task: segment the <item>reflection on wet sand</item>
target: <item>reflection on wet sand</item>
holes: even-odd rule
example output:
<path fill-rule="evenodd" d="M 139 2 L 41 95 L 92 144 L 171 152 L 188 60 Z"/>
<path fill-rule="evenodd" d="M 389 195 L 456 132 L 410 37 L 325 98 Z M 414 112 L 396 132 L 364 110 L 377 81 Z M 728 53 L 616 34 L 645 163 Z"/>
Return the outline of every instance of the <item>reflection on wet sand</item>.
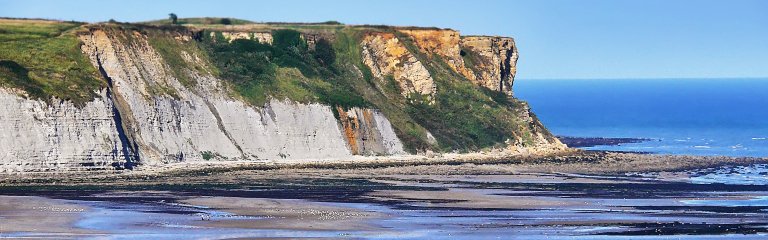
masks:
<path fill-rule="evenodd" d="M 81 218 L 81 214 L 90 210 L 86 205 L 79 204 L 74 201 L 70 201 L 31 196 L 0 196 L 0 237 L 5 237 L 7 233 L 20 232 L 25 232 L 32 236 L 39 237 L 58 236 L 81 235 L 88 235 L 98 233 L 98 232 L 75 227 L 72 223 L 76 222 Z"/>
<path fill-rule="evenodd" d="M 475 239 L 514 236 L 521 239 L 538 239 L 544 236 L 565 239 L 635 238 L 639 236 L 654 238 L 763 238 L 768 231 L 768 186 L 760 185 L 699 184 L 682 181 L 678 176 L 668 179 L 648 175 L 598 176 L 549 173 L 544 174 L 527 173 L 502 175 L 378 175 L 366 177 L 319 176 L 310 174 L 279 179 L 253 181 L 249 184 L 231 185 L 192 184 L 186 185 L 157 185 L 104 189 L 79 189 L 31 187 L 4 189 L 0 198 L 0 237 L 44 237 L 63 238 L 118 237 L 123 239 L 234 238 L 267 238 L 284 237 L 385 239 L 390 238 L 412 239 L 453 237 Z"/>

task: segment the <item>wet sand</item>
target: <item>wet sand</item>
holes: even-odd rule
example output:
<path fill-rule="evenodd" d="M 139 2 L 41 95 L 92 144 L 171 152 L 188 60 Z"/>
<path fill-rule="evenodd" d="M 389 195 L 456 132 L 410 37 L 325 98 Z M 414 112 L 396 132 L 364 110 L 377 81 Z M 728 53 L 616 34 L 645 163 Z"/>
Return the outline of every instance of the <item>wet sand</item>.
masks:
<path fill-rule="evenodd" d="M 76 207 L 83 209 L 79 217 L 59 218 L 44 226 L 59 226 L 46 229 L 61 236 L 119 236 L 130 239 L 154 238 L 159 239 L 192 238 L 263 238 L 286 237 L 335 238 L 395 238 L 412 239 L 454 237 L 477 239 L 514 235 L 523 238 L 535 239 L 546 236 L 568 239 L 604 237 L 632 239 L 637 236 L 652 236 L 681 238 L 705 236 L 724 239 L 765 237 L 768 232 L 768 185 L 748 185 L 697 184 L 628 176 L 607 180 L 602 176 L 570 176 L 547 174 L 518 175 L 478 175 L 437 177 L 429 175 L 385 175 L 368 178 L 307 177 L 265 180 L 239 185 L 192 184 L 185 186 L 167 185 L 126 186 L 110 189 L 101 187 L 84 189 L 71 186 L 60 186 L 55 188 L 27 187 L 3 188 L 2 194 L 44 196 L 40 197 L 1 197 L 5 199 L 21 199 L 25 203 L 11 202 L 9 206 L 36 206 L 53 202 L 53 208 Z M 23 215 L 32 219 L 50 212 L 37 213 L 34 208 L 7 208 L 0 209 L 0 217 L 17 227 L 2 230 L 6 236 L 22 236 L 40 232 L 39 228 L 27 227 L 28 221 L 18 221 L 8 216 Z"/>
<path fill-rule="evenodd" d="M 385 217 L 385 214 L 375 212 L 343 207 L 297 199 L 276 199 L 254 198 L 222 197 L 202 197 L 182 200 L 181 203 L 212 208 L 242 216 L 259 216 L 259 218 L 230 220 L 208 221 L 201 225 L 206 227 L 229 228 L 262 229 L 322 230 L 344 231 L 349 230 L 372 230 L 377 228 L 366 220 Z"/>
<path fill-rule="evenodd" d="M 85 212 L 89 210 L 87 206 L 75 204 L 64 200 L 52 199 L 34 196 L 0 196 L 0 237 L 5 237 L 2 233 L 19 232 L 34 233 L 27 237 L 66 237 L 72 235 L 86 235 L 97 234 L 98 232 L 78 228 L 71 224 L 82 218 L 81 213 Z"/>

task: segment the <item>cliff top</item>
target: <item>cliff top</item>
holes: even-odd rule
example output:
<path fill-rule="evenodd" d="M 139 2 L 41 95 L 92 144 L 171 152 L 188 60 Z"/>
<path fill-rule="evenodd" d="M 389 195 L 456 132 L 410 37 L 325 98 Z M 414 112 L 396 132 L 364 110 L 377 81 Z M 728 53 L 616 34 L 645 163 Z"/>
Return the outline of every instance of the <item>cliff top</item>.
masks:
<path fill-rule="evenodd" d="M 179 18 L 176 24 L 172 24 L 169 19 L 154 20 L 141 22 L 119 22 L 111 20 L 106 22 L 89 23 L 83 22 L 58 20 L 38 18 L 8 18 L 0 17 L 0 24 L 5 26 L 12 25 L 55 26 L 68 25 L 81 26 L 82 28 L 71 30 L 81 30 L 89 26 L 99 25 L 107 23 L 130 25 L 136 27 L 164 27 L 181 26 L 196 30 L 224 31 L 237 32 L 267 32 L 272 30 L 285 29 L 290 29 L 302 31 L 331 31 L 347 28 L 381 30 L 430 30 L 449 31 L 460 32 L 457 30 L 448 28 L 413 26 L 373 25 L 369 24 L 353 25 L 355 24 L 346 24 L 336 21 L 314 22 L 255 22 L 247 20 L 234 18 L 210 17 Z M 460 37 L 495 37 L 512 38 L 507 36 L 485 35 L 463 35 Z M 0 30 L 0 34 L 5 34 L 9 32 Z"/>
<path fill-rule="evenodd" d="M 448 28 L 409 26 L 372 25 L 367 24 L 361 25 L 354 25 L 344 24 L 338 21 L 310 22 L 255 22 L 247 20 L 232 18 L 203 17 L 199 18 L 180 18 L 176 21 L 178 25 L 203 29 L 220 29 L 253 30 L 262 30 L 283 29 L 287 28 L 292 29 L 336 29 L 346 27 L 371 28 L 394 29 L 414 29 L 437 30 L 455 30 Z M 139 22 L 140 24 L 155 25 L 169 25 L 173 23 L 168 19 L 156 20 L 143 22 Z"/>

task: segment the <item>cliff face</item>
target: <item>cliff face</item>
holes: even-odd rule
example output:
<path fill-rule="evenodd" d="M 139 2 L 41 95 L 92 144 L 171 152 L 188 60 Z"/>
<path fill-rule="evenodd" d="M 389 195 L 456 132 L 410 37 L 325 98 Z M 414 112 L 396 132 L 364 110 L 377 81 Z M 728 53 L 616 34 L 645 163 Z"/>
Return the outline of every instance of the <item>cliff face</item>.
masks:
<path fill-rule="evenodd" d="M 41 101 L 31 100 L 18 96 L 17 92 L 4 89 L 0 89 L 0 136 L 0 172 L 7 171 L 99 169 L 110 169 L 121 166 L 125 163 L 126 159 L 117 129 L 113 108 L 114 104 L 107 95 L 106 90 L 101 92 L 99 97 L 81 107 L 76 106 L 70 102 L 65 101 L 52 104 Z"/>
<path fill-rule="evenodd" d="M 402 143 L 397 137 L 389 121 L 380 111 L 355 107 L 347 111 L 338 106 L 339 118 L 349 148 L 352 154 L 359 155 L 389 155 L 404 154 Z"/>
<path fill-rule="evenodd" d="M 349 157 L 353 155 L 394 155 L 423 150 L 475 149 L 499 144 L 515 147 L 563 148 L 538 121 L 527 106 L 512 98 L 489 97 L 473 88 L 472 84 L 510 95 L 518 52 L 511 38 L 495 37 L 461 37 L 456 31 L 428 29 L 383 29 L 360 27 L 336 28 L 324 31 L 300 30 L 300 44 L 283 49 L 289 30 L 262 30 L 219 31 L 206 29 L 163 29 L 92 25 L 76 33 L 82 52 L 107 84 L 92 100 L 80 104 L 64 99 L 33 99 L 25 92 L 14 87 L 0 87 L 0 171 L 28 171 L 116 169 L 188 161 L 233 160 L 274 161 Z M 217 52 L 237 39 L 254 40 L 258 45 L 243 45 L 249 59 L 262 57 L 270 63 L 263 68 L 267 77 L 254 76 L 274 88 L 251 83 L 249 75 L 237 75 L 218 59 L 230 56 Z M 268 75 L 274 67 L 288 69 L 297 68 L 296 75 Z M 266 102 L 254 104 L 252 91 L 266 95 Z M 0 78 L 5 73 L 0 64 Z M 223 36 L 225 42 L 215 42 Z M 329 48 L 336 54 L 326 53 Z"/>
<path fill-rule="evenodd" d="M 451 30 L 413 29 L 399 30 L 411 38 L 421 51 L 430 55 L 434 54 L 443 58 L 452 69 L 477 85 L 511 95 L 518 56 L 517 49 L 512 38 L 483 36 L 477 36 L 461 37 L 458 32 Z"/>
<path fill-rule="evenodd" d="M 261 43 L 272 44 L 273 40 L 271 33 L 267 32 L 220 32 L 223 38 L 230 42 L 239 39 L 253 40 L 257 41 Z M 216 32 L 211 32 L 209 37 L 216 37 Z"/>
<path fill-rule="evenodd" d="M 391 33 L 371 33 L 363 38 L 361 45 L 362 51 L 363 63 L 368 66 L 375 77 L 381 79 L 387 75 L 391 75 L 401 88 L 404 96 L 412 94 L 419 94 L 427 96 L 432 99 L 436 90 L 436 86 L 433 79 L 428 71 L 420 61 L 400 43 L 400 40 Z"/>
<path fill-rule="evenodd" d="M 460 36 L 457 31 L 449 30 L 414 29 L 413 29 L 405 29 L 400 31 L 412 39 L 421 52 L 429 54 L 430 58 L 432 54 L 442 57 L 446 62 L 450 68 L 470 80 L 475 82 L 476 78 L 474 72 L 470 68 L 466 67 L 465 63 L 461 55 Z"/>
<path fill-rule="evenodd" d="M 465 55 L 472 60 L 472 64 L 477 70 L 474 78 L 477 84 L 495 90 L 504 92 L 511 95 L 514 78 L 516 71 L 516 65 L 518 58 L 518 53 L 513 39 L 504 37 L 471 36 L 461 39 L 461 45 L 465 50 Z"/>
<path fill-rule="evenodd" d="M 383 154 L 403 152 L 402 144 L 389 142 L 366 143 L 367 140 L 351 141 L 357 145 L 367 144 L 380 146 L 374 149 L 368 148 L 364 151 L 348 148 L 337 121 L 330 107 L 318 104 L 300 104 L 274 99 L 263 106 L 253 107 L 229 96 L 221 85 L 223 81 L 202 72 L 194 72 L 194 85 L 186 86 L 173 76 L 160 55 L 155 52 L 145 36 L 136 32 L 106 31 L 97 29 L 88 34 L 82 35 L 83 50 L 110 81 L 119 110 L 127 116 L 123 121 L 125 132 L 132 133 L 128 137 L 138 153 L 135 160 L 147 163 L 201 160 L 206 155 L 228 160 L 260 159 L 267 160 L 292 159 L 317 159 L 349 156 L 353 153 Z M 367 134 L 381 136 L 379 129 L 384 129 L 386 135 L 392 131 L 386 120 L 379 125 L 372 124 L 366 125 Z M 177 97 L 149 93 L 154 88 L 170 89 Z M 131 41 L 127 38 L 124 34 L 131 34 Z M 374 142 L 382 138 L 369 138 Z"/>

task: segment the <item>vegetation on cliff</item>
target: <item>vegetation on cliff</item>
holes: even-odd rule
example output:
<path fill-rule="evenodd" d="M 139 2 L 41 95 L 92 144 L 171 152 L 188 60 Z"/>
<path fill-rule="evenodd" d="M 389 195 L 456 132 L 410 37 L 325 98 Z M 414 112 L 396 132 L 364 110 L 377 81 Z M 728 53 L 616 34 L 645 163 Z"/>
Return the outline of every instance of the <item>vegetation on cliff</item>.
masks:
<path fill-rule="evenodd" d="M 84 23 L 35 20 L 0 19 L 0 85 L 7 87 L 23 90 L 30 98 L 49 101 L 55 98 L 72 101 L 79 104 L 92 100 L 96 96 L 96 92 L 106 86 L 106 81 L 100 78 L 97 71 L 80 50 L 80 42 L 74 33 Z"/>
<path fill-rule="evenodd" d="M 335 59 L 335 53 L 329 53 L 327 49 L 332 49 L 328 42 L 318 44 L 315 50 L 309 50 L 306 42 L 296 30 L 282 29 L 272 31 L 274 40 L 272 44 L 261 43 L 253 40 L 240 39 L 229 42 L 219 34 L 204 34 L 202 41 L 220 72 L 220 76 L 231 84 L 236 91 L 253 105 L 261 106 L 271 97 L 281 99 L 287 98 L 299 102 L 318 102 L 346 107 L 359 106 L 368 106 L 367 102 L 344 82 L 334 65 Z"/>

